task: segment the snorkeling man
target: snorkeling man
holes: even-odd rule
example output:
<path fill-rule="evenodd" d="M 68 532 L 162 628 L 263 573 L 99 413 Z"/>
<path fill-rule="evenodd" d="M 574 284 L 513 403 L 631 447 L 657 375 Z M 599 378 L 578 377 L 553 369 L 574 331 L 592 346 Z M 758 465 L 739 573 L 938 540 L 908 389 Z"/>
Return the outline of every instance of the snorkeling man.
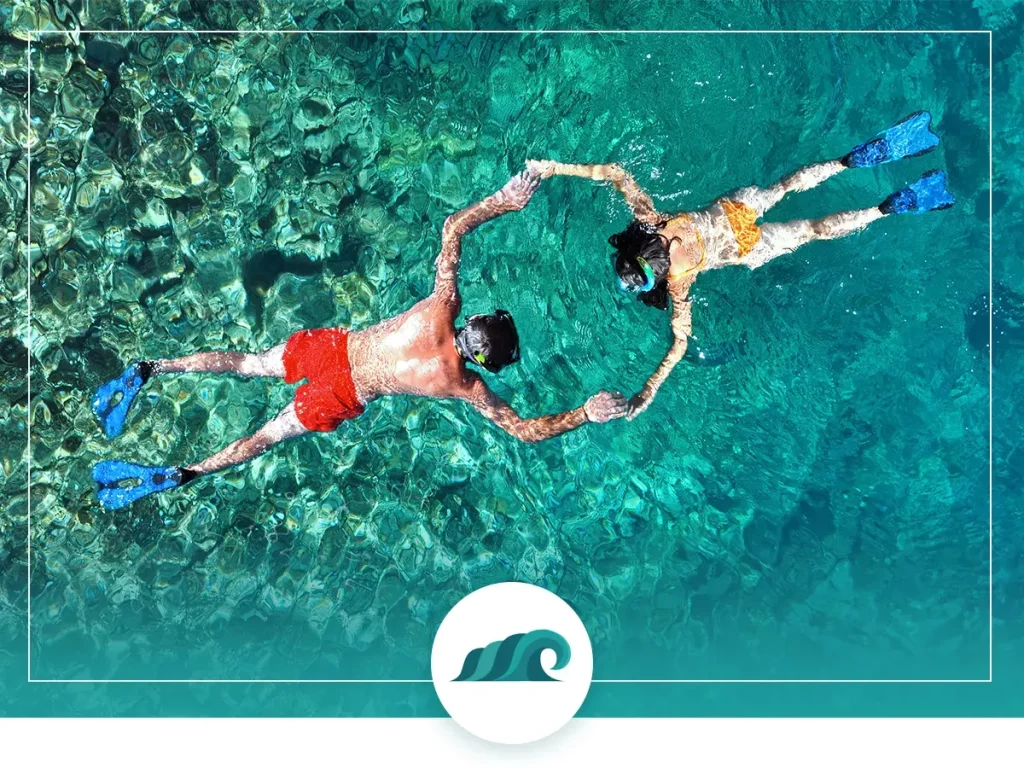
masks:
<path fill-rule="evenodd" d="M 610 236 L 609 243 L 616 251 L 614 264 L 620 287 L 650 306 L 667 310 L 671 298 L 673 343 L 656 370 L 630 402 L 627 418 L 631 420 L 648 408 L 658 390 L 685 353 L 691 331 L 691 305 L 687 294 L 700 272 L 740 264 L 755 269 L 810 242 L 845 237 L 886 216 L 946 209 L 954 204 L 943 171 L 931 170 L 905 189 L 895 192 L 878 206 L 833 214 L 818 220 L 800 220 L 759 225 L 758 220 L 788 193 L 808 190 L 849 168 L 865 168 L 933 151 L 940 140 L 931 130 L 931 116 L 926 112 L 916 112 L 841 158 L 804 167 L 767 189 L 751 186 L 723 196 L 702 211 L 665 216 L 657 211 L 651 197 L 617 164 L 582 165 L 549 161 L 528 161 L 527 167 L 545 178 L 555 175 L 575 176 L 613 184 L 623 195 L 635 218 L 623 232 Z"/>
<path fill-rule="evenodd" d="M 171 373 L 230 373 L 245 377 L 278 377 L 291 384 L 306 378 L 291 404 L 254 434 L 237 441 L 206 460 L 183 467 L 148 467 L 117 460 L 99 462 L 93 472 L 102 505 L 115 510 L 147 495 L 177 487 L 195 479 L 257 457 L 281 441 L 314 431 L 327 432 L 362 413 L 366 404 L 383 395 L 405 395 L 464 400 L 511 435 L 529 443 L 554 437 L 589 422 L 601 423 L 626 415 L 627 403 L 620 393 L 598 392 L 582 406 L 561 414 L 525 419 L 492 392 L 479 374 L 467 367 L 472 363 L 494 373 L 519 360 L 519 338 L 510 313 L 504 311 L 470 316 L 462 329 L 454 326 L 462 308 L 457 282 L 463 237 L 481 224 L 502 214 L 523 209 L 539 184 L 540 177 L 528 170 L 512 178 L 500 191 L 447 218 L 444 224 L 433 293 L 403 313 L 360 331 L 332 328 L 298 331 L 284 343 L 255 355 L 237 352 L 204 352 L 177 359 L 138 362 L 98 390 L 91 406 L 110 439 L 120 434 L 132 402 L 149 377 Z"/>

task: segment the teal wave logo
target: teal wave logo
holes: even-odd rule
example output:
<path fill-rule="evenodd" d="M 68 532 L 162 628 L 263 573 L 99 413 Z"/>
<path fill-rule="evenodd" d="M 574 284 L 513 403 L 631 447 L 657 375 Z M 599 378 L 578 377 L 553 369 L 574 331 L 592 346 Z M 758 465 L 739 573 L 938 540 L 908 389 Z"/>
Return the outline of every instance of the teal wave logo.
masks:
<path fill-rule="evenodd" d="M 541 665 L 541 655 L 544 650 L 553 650 L 556 654 L 556 660 L 551 670 L 561 670 L 568 664 L 571 654 L 570 646 L 563 636 L 551 630 L 542 629 L 524 633 L 518 633 L 469 652 L 466 657 L 461 672 L 452 682 L 473 681 L 530 681 L 535 682 L 548 681 L 561 682 L 548 674 Z"/>

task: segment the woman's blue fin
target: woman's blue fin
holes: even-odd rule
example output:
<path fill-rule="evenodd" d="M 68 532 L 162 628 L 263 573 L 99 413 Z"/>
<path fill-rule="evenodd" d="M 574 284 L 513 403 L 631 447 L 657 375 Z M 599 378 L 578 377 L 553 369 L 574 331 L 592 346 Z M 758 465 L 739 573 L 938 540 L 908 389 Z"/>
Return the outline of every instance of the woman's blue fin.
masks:
<path fill-rule="evenodd" d="M 953 207 L 955 200 L 948 188 L 945 171 L 933 170 L 926 173 L 918 180 L 909 186 L 890 195 L 878 208 L 885 214 L 921 213 Z"/>
<path fill-rule="evenodd" d="M 871 167 L 903 158 L 921 155 L 933 150 L 939 145 L 940 139 L 931 129 L 931 115 L 926 111 L 920 111 L 912 114 L 869 141 L 857 147 L 844 157 L 842 162 L 849 167 Z"/>

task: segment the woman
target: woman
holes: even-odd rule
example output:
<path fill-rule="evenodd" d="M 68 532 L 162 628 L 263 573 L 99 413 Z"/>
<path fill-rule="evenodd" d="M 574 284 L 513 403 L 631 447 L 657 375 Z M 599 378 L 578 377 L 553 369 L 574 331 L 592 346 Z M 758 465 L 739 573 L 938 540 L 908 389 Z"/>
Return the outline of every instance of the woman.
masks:
<path fill-rule="evenodd" d="M 929 171 L 912 185 L 889 196 L 880 206 L 834 214 L 821 219 L 759 224 L 758 220 L 788 193 L 807 190 L 851 167 L 868 167 L 928 152 L 938 146 L 939 138 L 930 130 L 931 116 L 926 112 L 915 113 L 840 159 L 807 166 L 769 188 L 746 187 L 720 198 L 704 210 L 667 216 L 657 211 L 651 198 L 622 167 L 616 164 L 589 165 L 529 160 L 527 165 L 544 179 L 554 175 L 575 176 L 612 184 L 623 194 L 635 217 L 625 230 L 610 237 L 620 287 L 648 305 L 662 309 L 672 306 L 673 343 L 658 368 L 630 401 L 628 419 L 634 418 L 649 406 L 663 382 L 684 355 L 691 332 L 690 288 L 701 272 L 739 263 L 754 269 L 809 242 L 847 236 L 888 215 L 939 210 L 954 204 L 943 171 Z"/>

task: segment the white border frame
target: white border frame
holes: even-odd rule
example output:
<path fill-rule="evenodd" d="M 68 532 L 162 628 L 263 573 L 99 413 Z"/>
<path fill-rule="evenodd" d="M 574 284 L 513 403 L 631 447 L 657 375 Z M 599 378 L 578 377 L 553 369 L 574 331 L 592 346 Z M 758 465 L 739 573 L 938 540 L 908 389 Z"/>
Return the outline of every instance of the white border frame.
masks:
<path fill-rule="evenodd" d="M 857 679 L 763 680 L 630 680 L 594 679 L 593 683 L 660 684 L 759 684 L 876 683 L 887 684 L 928 683 L 992 683 L 993 624 L 992 495 L 992 200 L 992 30 L 78 30 L 70 31 L 32 30 L 27 33 L 26 58 L 28 73 L 28 114 L 25 145 L 28 163 L 26 212 L 28 225 L 26 248 L 26 286 L 28 315 L 26 321 L 28 406 L 26 416 L 28 459 L 26 529 L 27 556 L 26 623 L 28 627 L 26 670 L 28 683 L 113 683 L 117 684 L 198 683 L 218 684 L 303 683 L 313 685 L 341 683 L 433 683 L 433 680 L 189 680 L 59 680 L 32 678 L 32 141 L 32 41 L 47 35 L 416 35 L 823 35 L 988 35 L 988 678 L 974 680 L 861 680 Z"/>

